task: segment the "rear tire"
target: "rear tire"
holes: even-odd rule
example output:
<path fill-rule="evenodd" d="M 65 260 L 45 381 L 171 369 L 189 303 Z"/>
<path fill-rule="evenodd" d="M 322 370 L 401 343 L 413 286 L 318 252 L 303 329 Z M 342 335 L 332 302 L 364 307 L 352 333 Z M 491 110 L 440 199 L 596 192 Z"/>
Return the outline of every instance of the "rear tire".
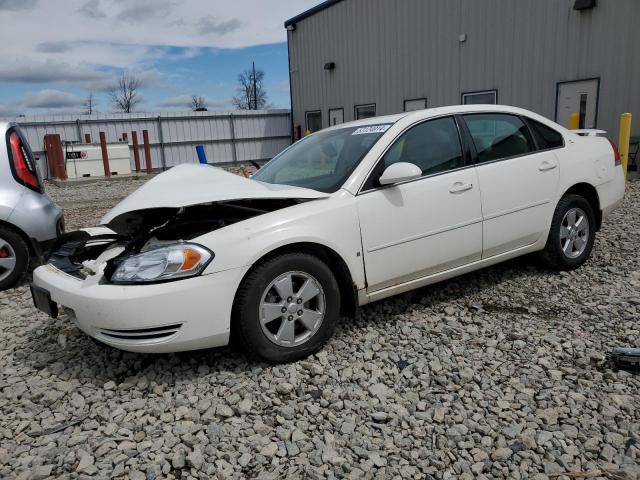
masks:
<path fill-rule="evenodd" d="M 578 268 L 586 262 L 590 255 L 594 244 L 596 225 L 595 215 L 590 203 L 583 197 L 576 195 L 567 195 L 561 199 L 555 210 L 545 249 L 541 253 L 541 257 L 544 263 L 551 268 L 562 271 L 570 271 Z"/>
<path fill-rule="evenodd" d="M 236 295 L 232 318 L 232 332 L 246 350 L 274 363 L 292 362 L 306 357 L 318 351 L 332 335 L 339 318 L 340 306 L 340 290 L 334 275 L 326 264 L 317 257 L 304 253 L 287 253 L 273 258 L 257 266 L 247 274 Z"/>
<path fill-rule="evenodd" d="M 0 291 L 14 287 L 23 279 L 29 267 L 30 257 L 28 247 L 20 235 L 13 230 L 0 225 Z"/>

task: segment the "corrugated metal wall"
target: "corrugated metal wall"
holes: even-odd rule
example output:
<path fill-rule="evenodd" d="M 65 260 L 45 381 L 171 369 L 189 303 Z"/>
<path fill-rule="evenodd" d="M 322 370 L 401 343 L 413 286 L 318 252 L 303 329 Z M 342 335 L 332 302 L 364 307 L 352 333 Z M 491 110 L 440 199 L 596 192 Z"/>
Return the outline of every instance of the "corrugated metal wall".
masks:
<path fill-rule="evenodd" d="M 344 107 L 345 121 L 354 120 L 354 105 L 376 103 L 378 115 L 402 112 L 405 99 L 427 97 L 429 107 L 460 104 L 462 92 L 498 89 L 498 103 L 514 105 L 533 110 L 551 119 L 555 118 L 557 82 L 600 77 L 598 125 L 617 136 L 619 115 L 628 110 L 640 118 L 640 62 L 637 55 L 640 42 L 640 0 L 599 0 L 596 9 L 580 12 L 573 10 L 573 0 L 345 0 L 299 22 L 289 36 L 294 124 L 305 126 L 305 112 L 321 109 L 323 126 L 328 126 L 328 109 Z M 336 62 L 335 71 L 323 70 L 327 62 Z M 461 34 L 467 34 L 466 43 L 458 41 Z"/>
<path fill-rule="evenodd" d="M 136 113 L 129 114 L 111 113 L 78 116 L 61 115 L 34 116 L 0 119 L 17 122 L 25 133 L 32 148 L 40 160 L 41 167 L 46 163 L 43 140 L 46 134 L 59 133 L 63 141 L 84 143 L 84 135 L 89 132 L 93 142 L 99 142 L 99 132 L 104 131 L 108 142 L 120 142 L 126 132 L 131 149 L 132 131 L 137 131 L 140 150 L 141 162 L 144 163 L 142 130 L 148 129 L 153 168 L 169 167 L 183 163 L 198 163 L 194 145 L 203 144 L 210 163 L 244 162 L 250 160 L 262 161 L 270 159 L 290 144 L 290 110 L 269 110 L 262 111 L 204 112 Z"/>

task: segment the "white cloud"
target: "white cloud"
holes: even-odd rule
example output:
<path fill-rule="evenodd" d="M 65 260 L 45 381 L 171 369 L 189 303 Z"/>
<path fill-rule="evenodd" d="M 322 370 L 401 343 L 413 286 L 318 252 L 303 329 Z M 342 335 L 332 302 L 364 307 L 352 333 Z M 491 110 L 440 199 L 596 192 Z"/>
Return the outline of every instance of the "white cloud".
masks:
<path fill-rule="evenodd" d="M 170 52 L 170 47 L 186 48 L 184 55 L 196 55 L 200 48 L 237 48 L 286 41 L 286 32 L 283 25 L 285 20 L 316 4 L 320 0 L 249 0 L 230 2 L 226 0 L 65 0 L 63 9 L 58 2 L 30 0 L 0 0 L 0 43 L 9 46 L 0 59 L 0 70 L 15 70 L 20 67 L 40 65 L 59 71 L 55 64 L 63 64 L 70 78 L 88 74 L 87 70 L 93 70 L 93 77 L 104 76 L 99 70 L 114 68 L 120 69 L 147 68 L 159 59 L 175 54 Z M 11 80 L 12 74 L 0 71 L 0 81 L 22 81 L 20 74 L 16 80 Z M 29 9 L 28 16 L 18 9 Z"/>
<path fill-rule="evenodd" d="M 103 18 L 107 16 L 105 12 L 101 9 L 100 0 L 88 0 L 78 8 L 77 12 L 87 17 L 96 19 Z"/>
<path fill-rule="evenodd" d="M 283 25 L 285 20 L 317 4 L 321 0 L 247 0 L 231 2 L 227 0 L 65 0 L 63 9 L 57 1 L 40 1 L 29 8 L 29 16 L 20 11 L 6 10 L 2 13 L 2 27 L 0 35 L 5 44 L 28 54 L 33 53 L 36 45 L 47 42 L 74 42 L 80 51 L 88 43 L 102 43 L 140 45 L 169 45 L 179 47 L 198 47 L 237 48 L 286 41 L 286 32 Z M 0 0 L 5 7 L 26 5 L 26 0 Z M 102 63 L 97 54 L 96 64 Z M 14 42 L 15 38 L 20 38 L 20 42 Z M 50 28 L 53 24 L 60 28 Z M 133 23 L 133 27 L 124 24 Z"/>
<path fill-rule="evenodd" d="M 49 42 L 45 42 L 41 43 L 36 46 L 36 51 L 43 53 L 60 53 L 67 52 L 73 49 L 73 45 L 71 43 L 63 41 L 53 41 Z"/>
<path fill-rule="evenodd" d="M 76 95 L 56 89 L 45 89 L 28 93 L 22 98 L 0 104 L 0 117 L 16 117 L 23 114 L 50 113 L 62 114 L 63 113 L 78 113 L 82 111 L 82 106 L 84 99 Z"/>
<path fill-rule="evenodd" d="M 38 0 L 0 0 L 0 10 L 11 10 L 15 11 L 20 10 L 25 10 L 33 8 L 36 4 Z"/>
<path fill-rule="evenodd" d="M 229 19 L 229 20 L 222 21 L 211 15 L 209 15 L 200 19 L 196 24 L 197 29 L 199 33 L 204 35 L 213 34 L 226 35 L 240 28 L 243 24 L 243 22 L 236 18 Z"/>
<path fill-rule="evenodd" d="M 165 108 L 187 110 L 190 108 L 192 97 L 192 95 L 179 95 L 165 99 L 157 103 L 157 106 L 161 108 Z M 232 107 L 230 99 L 213 99 L 205 97 L 206 105 L 209 110 L 224 109 L 231 109 Z"/>
<path fill-rule="evenodd" d="M 158 102 L 158 106 L 160 107 L 177 108 L 188 109 L 191 101 L 191 95 L 179 95 L 177 96 L 171 97 Z"/>
<path fill-rule="evenodd" d="M 227 0 L 67 0 L 63 2 L 48 0 L 0 0 L 0 42 L 6 46 L 0 59 L 0 83 L 44 85 L 49 89 L 67 89 L 71 86 L 81 91 L 91 89 L 99 92 L 111 85 L 117 72 L 125 70 L 135 72 L 147 85 L 169 83 L 172 79 L 161 75 L 155 67 L 161 62 L 194 57 L 204 49 L 229 49 L 281 42 L 287 40 L 283 22 L 318 3 L 322 0 L 245 0 L 231 2 Z M 5 111 L 23 108 L 23 104 L 4 101 L 0 110 Z M 212 108 L 229 100 L 210 99 Z"/>
<path fill-rule="evenodd" d="M 84 99 L 69 93 L 57 90 L 48 89 L 26 94 L 23 105 L 28 108 L 54 109 L 74 107 L 80 107 Z"/>
<path fill-rule="evenodd" d="M 126 4 L 124 8 L 119 12 L 116 18 L 121 21 L 125 22 L 138 24 L 160 18 L 161 19 L 167 18 L 179 4 L 170 0 L 137 0 L 134 2 L 121 2 Z"/>
<path fill-rule="evenodd" d="M 65 63 L 61 63 L 50 60 L 38 61 L 13 59 L 9 60 L 0 60 L 0 82 L 31 83 L 56 83 L 60 82 L 69 83 L 86 83 L 110 81 L 112 77 L 110 74 L 98 71 L 85 65 L 73 65 Z"/>
<path fill-rule="evenodd" d="M 10 102 L 6 103 L 0 103 L 0 117 L 14 117 L 24 113 L 24 110 L 20 104 L 16 102 Z"/>
<path fill-rule="evenodd" d="M 287 93 L 287 95 L 290 91 L 290 83 L 288 79 L 285 79 L 278 83 L 276 87 L 276 90 L 282 93 Z"/>

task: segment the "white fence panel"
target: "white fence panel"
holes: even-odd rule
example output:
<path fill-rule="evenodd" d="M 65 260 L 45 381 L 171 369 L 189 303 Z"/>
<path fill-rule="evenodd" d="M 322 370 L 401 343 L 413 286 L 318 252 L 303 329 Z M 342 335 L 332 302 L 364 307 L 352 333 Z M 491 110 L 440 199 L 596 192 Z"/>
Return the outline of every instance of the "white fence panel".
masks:
<path fill-rule="evenodd" d="M 291 114 L 289 110 L 266 110 L 262 111 L 191 112 L 137 113 L 102 113 L 90 115 L 44 115 L 0 119 L 19 123 L 39 161 L 42 173 L 48 172 L 44 140 L 45 134 L 59 134 L 63 143 L 84 143 L 85 134 L 90 134 L 93 143 L 99 143 L 99 133 L 104 131 L 108 143 L 127 141 L 132 150 L 132 131 L 137 132 L 142 170 L 145 166 L 143 131 L 148 130 L 153 169 L 164 169 L 183 163 L 194 163 L 198 161 L 195 145 L 203 144 L 210 164 L 222 164 L 252 160 L 263 161 L 271 159 L 291 143 Z M 132 169 L 134 156 L 132 151 L 131 157 Z"/>

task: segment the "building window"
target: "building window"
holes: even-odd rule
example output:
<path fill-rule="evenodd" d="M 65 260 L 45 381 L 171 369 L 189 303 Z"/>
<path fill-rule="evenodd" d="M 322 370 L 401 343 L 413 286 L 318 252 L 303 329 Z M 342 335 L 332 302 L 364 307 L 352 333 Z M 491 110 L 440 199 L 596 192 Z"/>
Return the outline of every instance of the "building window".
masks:
<path fill-rule="evenodd" d="M 319 110 L 317 111 L 312 111 L 306 112 L 306 130 L 312 133 L 322 130 L 322 120 L 321 111 Z"/>
<path fill-rule="evenodd" d="M 487 104 L 497 104 L 497 90 L 487 90 L 489 91 L 470 92 L 462 94 L 462 104 L 466 105 Z"/>
<path fill-rule="evenodd" d="M 355 106 L 355 119 L 358 120 L 374 117 L 376 116 L 376 104 L 369 104 L 365 105 L 361 105 Z"/>
<path fill-rule="evenodd" d="M 342 108 L 337 108 L 333 109 L 329 109 L 329 126 L 335 126 L 344 123 L 344 109 Z"/>
<path fill-rule="evenodd" d="M 413 111 L 427 109 L 427 98 L 420 98 L 418 99 L 414 99 L 404 100 L 404 112 L 408 112 Z"/>

